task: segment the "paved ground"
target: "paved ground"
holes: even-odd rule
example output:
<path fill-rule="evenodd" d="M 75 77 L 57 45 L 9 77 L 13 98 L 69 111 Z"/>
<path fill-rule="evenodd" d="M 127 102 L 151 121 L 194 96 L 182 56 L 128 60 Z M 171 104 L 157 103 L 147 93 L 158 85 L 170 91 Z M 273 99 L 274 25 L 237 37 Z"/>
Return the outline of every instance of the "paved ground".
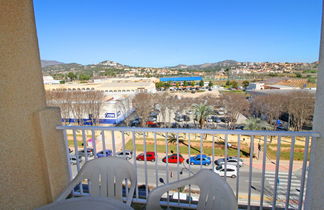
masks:
<path fill-rule="evenodd" d="M 159 161 L 155 162 L 134 161 L 134 159 L 129 160 L 132 164 L 136 165 L 138 181 L 138 185 L 146 184 L 153 188 L 163 184 L 158 181 L 162 177 L 166 183 L 176 181 L 187 177 L 198 172 L 201 168 L 206 169 L 211 169 L 213 165 L 207 166 L 180 164 L 168 164 L 168 168 L 160 159 Z M 239 204 L 248 204 L 248 198 L 249 188 L 251 191 L 251 204 L 260 205 L 260 194 L 262 183 L 262 172 L 259 161 L 254 160 L 252 171 L 252 176 L 251 189 L 249 183 L 249 170 L 248 159 L 244 159 L 244 165 L 240 168 L 238 185 L 239 189 Z M 265 174 L 264 183 L 264 205 L 271 206 L 274 193 L 274 187 L 275 183 L 273 170 L 267 170 Z M 280 169 L 277 201 L 278 205 L 283 206 L 285 202 L 285 197 L 287 190 L 288 173 Z M 290 207 L 294 207 L 298 204 L 300 181 L 299 176 L 295 173 L 292 174 L 292 182 L 290 190 Z M 233 191 L 236 192 L 237 178 L 228 178 L 226 180 L 228 184 L 232 187 Z M 74 176 L 77 172 L 77 168 L 76 165 L 72 165 L 72 173 Z M 191 188 L 194 196 L 199 189 L 193 185 Z M 285 169 L 288 165 L 288 161 L 282 161 L 282 168 Z M 80 164 L 80 168 L 83 165 L 84 161 Z M 294 171 L 298 173 L 298 170 Z"/>

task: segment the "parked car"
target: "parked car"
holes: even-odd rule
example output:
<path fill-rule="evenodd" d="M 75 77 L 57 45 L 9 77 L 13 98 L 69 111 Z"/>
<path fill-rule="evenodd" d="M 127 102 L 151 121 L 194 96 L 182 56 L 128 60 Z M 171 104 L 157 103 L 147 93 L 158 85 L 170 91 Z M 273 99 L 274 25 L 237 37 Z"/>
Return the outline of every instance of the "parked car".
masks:
<path fill-rule="evenodd" d="M 201 165 L 199 164 L 205 165 L 209 165 L 211 162 L 211 158 L 206 155 L 202 154 L 203 155 L 198 155 L 194 157 L 190 157 L 190 158 L 186 160 L 187 163 L 193 165 Z"/>
<path fill-rule="evenodd" d="M 133 128 L 135 126 L 139 126 L 141 121 L 140 118 L 138 118 L 134 119 L 133 122 L 132 120 L 130 124 Z"/>
<path fill-rule="evenodd" d="M 107 150 L 98 152 L 96 155 L 98 158 L 111 156 L 112 155 L 112 151 L 108 149 Z"/>
<path fill-rule="evenodd" d="M 168 163 L 178 163 L 176 162 L 182 163 L 184 160 L 183 156 L 180 154 L 179 153 L 179 158 L 178 160 L 178 156 L 177 154 L 174 154 L 170 155 L 168 157 L 164 157 L 162 160 L 165 164 L 168 159 Z"/>
<path fill-rule="evenodd" d="M 185 112 L 187 113 L 185 114 L 189 115 L 193 114 L 193 111 L 191 110 L 189 110 Z"/>
<path fill-rule="evenodd" d="M 144 185 L 140 185 L 136 188 L 138 188 L 138 194 L 139 198 L 147 198 L 146 191 L 146 185 L 142 184 Z M 122 193 L 123 197 L 126 197 L 126 189 L 124 185 L 122 187 Z M 136 189 L 134 192 L 134 198 L 136 195 Z M 148 187 L 148 192 L 149 194 L 150 190 Z"/>
<path fill-rule="evenodd" d="M 157 117 L 150 117 L 149 116 L 148 121 L 151 121 L 156 122 L 157 121 Z"/>
<path fill-rule="evenodd" d="M 237 167 L 232 165 L 227 165 L 226 170 L 226 177 L 229 177 L 233 178 L 237 177 Z M 220 176 L 225 176 L 225 165 L 218 165 L 220 166 L 215 166 L 214 171 L 214 172 Z"/>
<path fill-rule="evenodd" d="M 235 129 L 242 130 L 244 129 L 244 125 L 237 125 L 236 124 Z"/>
<path fill-rule="evenodd" d="M 85 156 L 89 157 L 93 157 L 94 156 L 93 149 L 92 148 L 88 148 L 85 150 L 81 150 L 77 153 L 80 153 L 78 154 L 84 157 L 87 157 Z"/>
<path fill-rule="evenodd" d="M 183 122 L 184 120 L 182 116 L 178 115 L 173 119 L 178 122 Z"/>
<path fill-rule="evenodd" d="M 213 119 L 213 122 L 218 123 L 222 122 L 221 121 L 221 119 L 217 117 L 214 116 L 212 119 Z"/>
<path fill-rule="evenodd" d="M 222 122 L 226 123 L 230 122 L 230 118 L 228 117 L 222 117 L 220 118 Z"/>
<path fill-rule="evenodd" d="M 207 122 L 213 122 L 213 119 L 211 118 L 207 118 Z"/>
<path fill-rule="evenodd" d="M 190 121 L 190 117 L 188 115 L 184 115 L 182 116 L 184 120 L 185 121 L 187 122 Z"/>
<path fill-rule="evenodd" d="M 156 158 L 155 152 L 146 152 L 146 159 L 147 161 L 151 161 L 154 162 Z M 144 161 L 145 160 L 144 153 L 139 154 L 136 158 L 136 160 Z"/>
<path fill-rule="evenodd" d="M 232 165 L 237 166 L 237 163 L 239 163 L 240 168 L 243 164 L 243 160 L 236 157 L 233 157 L 231 156 L 227 158 L 227 165 Z M 217 160 L 214 163 L 217 165 L 221 165 L 225 164 L 225 158 L 221 158 Z"/>
<path fill-rule="evenodd" d="M 128 160 L 132 158 L 132 151 L 126 150 L 119 152 L 116 154 L 116 157 L 124 158 L 124 159 Z"/>
<path fill-rule="evenodd" d="M 81 155 L 75 156 L 77 155 L 73 154 L 71 155 L 70 156 L 70 161 L 73 165 L 77 164 L 77 160 L 80 164 L 83 160 L 82 159 L 82 156 Z"/>

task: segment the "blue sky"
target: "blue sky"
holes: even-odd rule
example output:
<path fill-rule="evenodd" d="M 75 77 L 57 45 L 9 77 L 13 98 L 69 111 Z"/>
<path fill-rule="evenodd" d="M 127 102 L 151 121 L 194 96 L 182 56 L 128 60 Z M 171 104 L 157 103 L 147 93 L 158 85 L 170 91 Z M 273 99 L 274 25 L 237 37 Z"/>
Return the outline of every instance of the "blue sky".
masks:
<path fill-rule="evenodd" d="M 318 60 L 321 16 L 321 0 L 126 0 L 34 0 L 34 5 L 41 58 L 66 62 L 75 62 L 83 64 L 97 63 L 104 60 L 112 60 L 123 64 L 135 66 L 150 66 L 157 67 L 181 64 L 199 64 L 209 62 L 215 62 L 227 59 L 233 59 L 239 61 L 301 62 L 312 62 Z"/>

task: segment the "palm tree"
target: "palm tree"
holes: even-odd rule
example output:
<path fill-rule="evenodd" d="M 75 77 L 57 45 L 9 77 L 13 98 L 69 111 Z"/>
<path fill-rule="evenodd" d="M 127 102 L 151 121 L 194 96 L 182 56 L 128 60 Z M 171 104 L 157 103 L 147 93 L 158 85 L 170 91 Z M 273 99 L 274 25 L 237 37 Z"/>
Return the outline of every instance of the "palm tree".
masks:
<path fill-rule="evenodd" d="M 206 105 L 206 103 L 202 104 L 194 104 L 193 106 L 195 118 L 199 123 L 199 127 L 201 130 L 204 126 L 206 120 L 209 115 L 213 113 L 213 110 L 211 106 Z"/>
<path fill-rule="evenodd" d="M 188 145 L 187 142 L 186 144 L 183 136 L 178 136 L 178 140 L 179 144 L 182 144 L 187 147 L 189 146 L 192 149 L 200 153 L 200 150 L 191 146 L 192 145 Z M 178 143 L 177 142 L 177 135 L 175 134 L 168 134 L 168 142 L 174 144 Z"/>

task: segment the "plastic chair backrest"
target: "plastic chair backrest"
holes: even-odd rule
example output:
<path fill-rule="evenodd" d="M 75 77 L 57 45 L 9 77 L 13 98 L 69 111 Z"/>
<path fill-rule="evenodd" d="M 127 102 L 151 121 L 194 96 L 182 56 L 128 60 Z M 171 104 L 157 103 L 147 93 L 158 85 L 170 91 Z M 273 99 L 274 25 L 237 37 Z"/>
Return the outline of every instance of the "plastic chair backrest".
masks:
<path fill-rule="evenodd" d="M 122 193 L 123 189 L 122 183 L 125 179 L 130 180 L 131 186 L 128 195 L 126 204 L 130 205 L 134 194 L 135 187 L 137 183 L 136 175 L 136 171 L 133 165 L 128 162 L 128 161 L 121 158 L 113 157 L 104 157 L 91 160 L 85 163 L 85 164 L 63 193 L 58 197 L 56 201 L 64 200 L 71 192 L 74 188 L 76 186 L 86 179 L 89 181 L 89 192 L 90 196 L 95 197 L 109 197 L 117 199 L 122 201 Z"/>
<path fill-rule="evenodd" d="M 157 188 L 150 192 L 147 203 L 146 208 L 148 210 L 154 210 L 161 209 L 160 204 L 160 199 L 163 194 L 168 191 L 182 187 L 188 185 L 195 185 L 199 186 L 200 190 L 200 194 L 197 209 L 230 210 L 237 210 L 238 208 L 235 196 L 230 186 L 217 174 L 210 170 L 206 169 L 202 169 L 196 174 L 188 178 L 177 181 L 172 183 L 166 184 Z"/>

